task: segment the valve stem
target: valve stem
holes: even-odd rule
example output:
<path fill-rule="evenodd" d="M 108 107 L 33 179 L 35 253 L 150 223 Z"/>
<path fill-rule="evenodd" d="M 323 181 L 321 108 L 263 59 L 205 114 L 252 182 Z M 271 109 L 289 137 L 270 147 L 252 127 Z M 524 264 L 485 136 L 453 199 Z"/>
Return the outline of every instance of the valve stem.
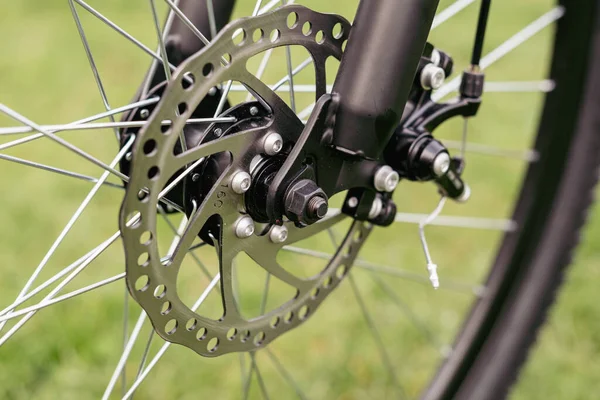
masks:
<path fill-rule="evenodd" d="M 427 264 L 427 270 L 429 274 L 429 279 L 434 289 L 439 289 L 439 278 L 437 272 L 437 264 L 434 263 L 431 257 L 425 236 L 424 230 L 425 226 L 431 223 L 441 212 L 445 204 L 447 198 L 444 196 L 442 196 L 437 206 L 432 213 L 422 220 L 419 224 L 419 236 L 421 241 L 425 256 Z"/>

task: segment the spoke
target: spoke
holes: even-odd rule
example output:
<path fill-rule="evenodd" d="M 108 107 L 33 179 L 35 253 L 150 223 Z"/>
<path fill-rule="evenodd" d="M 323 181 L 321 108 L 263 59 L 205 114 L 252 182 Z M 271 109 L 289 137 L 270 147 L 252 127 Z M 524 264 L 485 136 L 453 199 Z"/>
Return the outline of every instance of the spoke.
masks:
<path fill-rule="evenodd" d="M 125 278 L 125 272 L 124 272 L 103 280 L 57 297 L 53 297 L 43 301 L 35 305 L 30 306 L 20 310 L 5 314 L 0 317 L 0 321 L 4 322 L 10 319 L 18 317 L 25 314 L 33 314 L 39 310 L 58 303 L 80 295 L 112 283 Z M 4 336 L 0 341 L 1 346 L 5 341 Z"/>
<path fill-rule="evenodd" d="M 528 162 L 536 162 L 539 158 L 538 152 L 534 150 L 520 150 L 504 149 L 492 146 L 470 142 L 466 142 L 465 151 L 468 153 L 474 153 L 486 155 L 502 157 L 521 160 Z M 461 141 L 443 140 L 442 141 L 447 148 L 460 150 L 462 147 Z"/>
<path fill-rule="evenodd" d="M 151 329 L 147 342 L 139 364 L 135 379 L 138 380 L 141 375 L 145 367 L 150 348 L 153 340 L 156 335 L 154 329 Z M 131 394 L 130 399 L 133 399 L 134 393 L 135 395 L 135 389 Z"/>
<path fill-rule="evenodd" d="M 253 14 L 253 16 L 263 14 L 269 11 L 278 5 L 280 0 L 272 0 L 263 7 L 259 9 L 257 13 L 255 14 Z M 289 4 L 293 3 L 293 1 L 288 1 L 288 5 Z"/>
<path fill-rule="evenodd" d="M 480 65 L 481 69 L 486 69 L 494 63 L 499 60 L 524 43 L 542 30 L 556 21 L 564 15 L 565 9 L 561 6 L 557 6 L 534 21 L 493 50 L 481 59 Z M 458 76 L 440 88 L 431 96 L 434 101 L 439 100 L 448 94 L 458 89 L 461 81 L 461 76 Z"/>
<path fill-rule="evenodd" d="M 170 63 L 169 64 L 168 56 L 164 42 L 163 38 L 163 34 L 160 27 L 158 16 L 156 11 L 155 0 L 150 0 L 150 4 L 151 8 L 156 32 L 160 51 L 166 79 L 167 81 L 171 81 L 171 72 L 169 67 Z M 179 139 L 182 152 L 187 150 L 187 146 L 185 136 L 182 128 L 179 132 Z M 177 110 L 175 115 L 179 116 L 179 111 Z"/>
<path fill-rule="evenodd" d="M 79 35 L 85 50 L 90 66 L 106 111 L 111 111 L 111 108 L 98 70 L 94 59 L 77 11 L 74 5 L 73 0 L 69 0 L 69 6 L 71 10 L 73 18 L 77 27 Z M 114 132 L 117 140 L 120 140 L 119 133 L 115 127 Z M 115 122 L 114 118 L 112 115 L 108 117 L 113 123 Z"/>
<path fill-rule="evenodd" d="M 292 66 L 291 51 L 290 46 L 286 46 L 286 58 L 288 77 L 289 86 L 290 102 L 291 108 L 294 113 L 296 112 L 296 106 L 294 88 Z M 285 0 L 281 0 L 281 4 L 285 6 Z"/>
<path fill-rule="evenodd" d="M 287 82 L 289 82 L 290 76 L 292 77 L 296 75 L 313 62 L 313 58 L 309 56 L 307 59 L 306 59 L 295 68 L 292 71 L 290 75 L 287 75 L 281 79 L 271 87 L 271 90 L 275 91 L 279 89 L 281 87 Z"/>
<path fill-rule="evenodd" d="M 288 383 L 291 387 L 292 386 L 298 397 L 302 400 L 306 400 L 307 398 L 306 396 L 291 374 L 290 374 L 273 352 L 268 347 L 264 349 L 266 353 L 272 362 L 275 366 L 277 370 L 281 375 Z"/>
<path fill-rule="evenodd" d="M 227 97 L 231 88 L 233 81 L 229 80 L 231 81 L 228 81 L 222 94 L 214 115 L 215 118 L 219 116 L 223 110 L 226 102 L 227 101 Z"/>
<path fill-rule="evenodd" d="M 273 47 L 264 52 L 263 58 L 262 58 L 258 68 L 256 74 L 255 73 L 256 78 L 260 80 L 265 71 L 271 56 L 273 52 Z M 239 91 L 248 92 L 246 99 L 247 102 L 252 100 L 252 95 L 245 86 L 241 85 L 232 85 L 229 91 Z"/>
<path fill-rule="evenodd" d="M 47 171 L 74 178 L 95 183 L 99 182 L 99 179 L 89 176 L 46 165 L 26 160 L 20 158 L 2 154 L 0 154 L 0 159 L 13 162 Z M 102 185 L 114 188 L 120 189 L 124 189 L 124 186 L 104 181 Z"/>
<path fill-rule="evenodd" d="M 19 293 L 16 299 L 17 302 L 25 295 L 35 280 L 41 272 L 73 226 L 85 210 L 109 175 L 109 171 L 103 173 L 101 177 L 88 194 L 67 223 L 42 260 Z M 121 159 L 133 144 L 135 137 L 132 135 L 128 142 L 119 152 L 111 164 L 113 168 Z M 4 324 L 0 324 L 0 330 L 3 328 Z"/>
<path fill-rule="evenodd" d="M 475 217 L 451 216 L 439 216 L 434 220 L 427 224 L 433 226 L 440 226 L 466 228 L 480 229 L 497 230 L 508 232 L 516 231 L 517 227 L 516 221 L 504 219 L 481 218 Z M 429 214 L 403 213 L 397 213 L 394 222 L 419 224 Z"/>
<path fill-rule="evenodd" d="M 48 131 L 55 131 L 88 130 L 114 128 L 121 128 L 142 127 L 146 125 L 149 121 L 120 121 L 122 122 L 99 123 L 72 124 L 54 125 L 40 125 L 41 128 Z M 225 123 L 236 122 L 236 117 L 222 117 L 220 118 L 192 118 L 187 120 L 185 124 L 212 123 Z M 4 135 L 17 134 L 31 132 L 31 129 L 24 127 L 9 127 L 5 128 L 0 128 L 0 135 Z M 163 120 L 160 125 L 171 125 L 173 121 Z"/>
<path fill-rule="evenodd" d="M 108 116 L 128 111 L 135 108 L 157 103 L 159 100 L 158 96 L 153 98 L 130 104 L 122 107 L 116 108 L 111 111 L 98 114 L 78 120 L 66 125 L 67 127 L 72 127 L 92 121 L 104 118 Z M 44 137 L 40 132 L 29 136 L 0 145 L 0 151 Z M 24 126 L 25 127 L 5 128 L 0 128 L 0 132 L 19 133 L 26 133 L 36 131 L 32 127 Z M 54 131 L 50 130 L 53 134 L 59 131 Z"/>
<path fill-rule="evenodd" d="M 428 279 L 420 274 L 415 273 L 398 267 L 393 267 L 374 263 L 361 259 L 356 259 L 354 265 L 359 268 L 367 270 L 371 272 L 378 272 L 391 275 L 418 283 L 430 285 Z M 481 286 L 450 280 L 445 280 L 445 284 L 440 288 L 455 291 L 473 293 L 479 296 L 483 295 L 485 288 Z M 291 246 L 284 246 L 282 250 L 325 260 L 331 260 L 335 255 L 323 252 Z"/>
<path fill-rule="evenodd" d="M 250 352 L 252 366 L 254 369 L 256 374 L 260 389 L 261 389 L 263 399 L 268 400 L 269 398 L 264 381 L 262 377 L 262 375 L 256 361 L 256 355 L 253 351 L 251 354 Z"/>
<path fill-rule="evenodd" d="M 116 384 L 119 377 L 125 369 L 126 363 L 146 319 L 146 315 L 143 310 L 140 315 L 129 339 L 126 343 L 125 347 L 110 380 L 102 398 L 102 400 L 107 400 L 112 392 Z"/>
<path fill-rule="evenodd" d="M 45 130 L 36 124 L 3 104 L 0 104 L 0 111 L 14 119 L 31 127 L 42 134 L 48 137 L 59 144 L 84 158 L 103 169 L 112 173 L 124 181 L 128 181 L 128 177 L 120 172 L 92 156 L 65 140 Z"/>
<path fill-rule="evenodd" d="M 123 324 L 123 353 L 126 349 L 128 344 L 128 327 L 129 305 L 129 295 L 126 283 L 124 286 L 124 301 Z M 124 394 L 126 390 L 126 384 L 127 380 L 126 369 L 122 369 L 121 376 L 122 390 L 122 394 Z"/>
<path fill-rule="evenodd" d="M 170 8 L 193 33 L 206 45 L 210 45 L 210 41 L 198 29 L 186 15 L 179 8 L 172 0 L 164 0 Z"/>
<path fill-rule="evenodd" d="M 420 317 L 413 312 L 409 305 L 400 299 L 394 289 L 377 275 L 372 275 L 373 280 L 381 287 L 392 300 L 397 307 L 408 319 L 423 335 L 434 348 L 439 351 L 441 355 L 445 355 L 449 353 L 449 346 L 444 345 L 438 334 L 430 329 L 420 318 Z"/>
<path fill-rule="evenodd" d="M 154 367 L 172 343 L 167 341 L 159 350 L 155 356 L 148 365 L 139 376 L 132 385 L 127 393 L 123 396 L 123 400 L 127 400 L 139 386 L 149 373 Z M 206 298 L 217 284 L 220 279 L 220 274 L 217 274 L 213 279 L 194 305 L 190 310 L 194 311 L 204 302 Z"/>
<path fill-rule="evenodd" d="M 85 9 L 103 22 L 114 30 L 119 33 L 152 57 L 156 60 L 162 64 L 163 62 L 162 58 L 138 40 L 124 30 L 116 24 L 97 11 L 82 0 L 73 0 Z M 177 68 L 169 63 L 170 70 L 174 70 Z"/>
<path fill-rule="evenodd" d="M 215 38 L 217 34 L 217 30 L 216 21 L 214 10 L 213 0 L 206 0 L 207 11 L 208 17 L 211 36 L 211 40 Z"/>
<path fill-rule="evenodd" d="M 17 301 L 15 301 L 0 312 L 0 316 L 12 310 L 39 293 L 77 267 L 88 258 L 104 244 L 100 244 L 100 245 L 93 249 L 83 256 L 41 284 L 34 289 L 30 291 L 22 297 Z"/>
<path fill-rule="evenodd" d="M 438 27 L 442 24 L 450 19 L 465 8 L 471 4 L 475 2 L 475 0 L 458 0 L 437 14 L 434 19 L 432 25 L 431 30 L 432 30 Z"/>
<path fill-rule="evenodd" d="M 355 298 L 358 303 L 364 318 L 379 350 L 382 361 L 385 365 L 390 379 L 393 384 L 401 393 L 403 398 L 406 397 L 403 389 L 399 384 L 388 352 L 383 342 L 379 332 L 370 315 L 353 277 L 351 271 L 347 276 Z"/>
<path fill-rule="evenodd" d="M 315 86 L 308 84 L 294 84 L 294 93 L 315 93 Z M 290 86 L 286 84 L 283 84 L 275 89 L 274 90 L 274 86 L 269 86 L 269 89 L 280 92 L 290 92 Z M 245 86 L 238 84 L 233 84 L 230 92 L 248 92 Z M 333 87 L 334 86 L 330 84 L 325 86 L 328 93 L 330 93 Z M 268 51 L 264 53 L 266 55 Z M 526 91 L 525 89 L 521 91 Z"/>

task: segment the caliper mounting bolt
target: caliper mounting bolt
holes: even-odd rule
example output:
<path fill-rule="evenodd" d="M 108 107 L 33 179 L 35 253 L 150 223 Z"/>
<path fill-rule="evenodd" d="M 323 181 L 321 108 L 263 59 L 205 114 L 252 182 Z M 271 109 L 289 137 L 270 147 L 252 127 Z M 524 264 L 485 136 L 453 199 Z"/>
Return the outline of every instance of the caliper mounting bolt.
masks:
<path fill-rule="evenodd" d="M 399 182 L 399 174 L 392 168 L 390 166 L 384 165 L 377 170 L 374 176 L 374 186 L 376 190 L 383 192 L 392 192 L 397 186 Z"/>

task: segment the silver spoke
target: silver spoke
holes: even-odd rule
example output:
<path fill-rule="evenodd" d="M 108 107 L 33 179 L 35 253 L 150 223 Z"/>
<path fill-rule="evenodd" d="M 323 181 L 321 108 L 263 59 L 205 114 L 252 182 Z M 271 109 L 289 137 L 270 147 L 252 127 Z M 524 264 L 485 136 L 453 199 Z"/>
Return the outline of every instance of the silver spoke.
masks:
<path fill-rule="evenodd" d="M 430 329 L 427 324 L 422 321 L 419 316 L 414 313 L 408 304 L 401 300 L 394 289 L 376 274 L 371 274 L 373 279 L 386 293 L 392 300 L 397 307 L 422 334 L 433 347 L 440 352 L 440 354 L 444 356 L 449 353 L 449 346 L 444 345 L 438 334 Z"/>
<path fill-rule="evenodd" d="M 112 111 L 103 84 L 87 39 L 77 11 L 73 2 L 73 0 L 69 0 L 69 5 L 74 20 L 87 57 L 102 100 L 106 111 Z M 113 130 L 118 141 L 119 139 L 119 134 L 116 128 Z M 111 114 L 110 118 L 111 122 L 115 122 L 114 118 Z"/>
<path fill-rule="evenodd" d="M 144 370 L 132 385 L 127 393 L 123 396 L 122 400 L 128 400 L 133 393 L 143 381 L 161 358 L 172 343 L 167 341 L 159 350 L 155 356 Z M 220 279 L 220 274 L 217 274 L 213 279 L 194 305 L 190 310 L 194 311 L 204 302 L 206 298 L 217 284 Z"/>
<path fill-rule="evenodd" d="M 138 40 L 124 30 L 116 24 L 97 11 L 82 0 L 74 0 L 85 9 L 103 22 L 117 32 L 126 38 L 149 55 L 162 64 L 163 62 L 162 58 Z M 172 71 L 177 68 L 169 63 L 169 67 Z"/>
<path fill-rule="evenodd" d="M 458 0 L 437 14 L 434 19 L 432 25 L 431 30 L 432 30 L 438 27 L 442 24 L 450 19 L 471 4 L 475 2 L 475 0 Z"/>
<path fill-rule="evenodd" d="M 23 309 L 0 316 L 0 321 L 4 322 L 10 319 L 15 318 L 28 313 L 32 314 L 41 309 L 83 294 L 109 284 L 125 278 L 125 272 L 124 272 L 103 280 L 57 297 L 53 297 L 39 303 Z M 0 341 L 0 346 L 5 342 L 4 336 Z"/>
<path fill-rule="evenodd" d="M 171 9 L 192 32 L 206 45 L 210 45 L 210 40 L 203 34 L 198 29 L 192 22 L 179 8 L 172 0 L 164 0 Z"/>
<path fill-rule="evenodd" d="M 520 160 L 528 162 L 536 162 L 539 158 L 539 153 L 534 150 L 520 150 L 504 149 L 492 146 L 470 142 L 466 142 L 465 152 L 486 155 L 508 158 Z M 442 141 L 447 148 L 459 150 L 463 147 L 462 142 L 442 139 Z"/>
<path fill-rule="evenodd" d="M 417 283 L 429 285 L 429 280 L 425 277 L 419 274 L 397 267 L 393 267 L 374 263 L 362 259 L 358 259 L 353 263 L 356 267 L 374 272 L 379 272 L 391 275 Z M 441 289 L 473 293 L 479 296 L 482 295 L 485 288 L 481 286 L 446 279 Z M 308 249 L 291 246 L 284 246 L 282 250 L 325 260 L 329 260 L 335 256 L 333 254 Z"/>
<path fill-rule="evenodd" d="M 17 301 L 26 294 L 30 287 L 46 265 L 75 223 L 85 210 L 109 175 L 107 170 L 101 177 L 88 194 L 72 216 L 59 235 L 32 274 L 29 279 L 19 293 L 16 300 Z M 118 163 L 133 144 L 135 136 L 132 136 L 128 142 L 119 152 L 111 164 L 112 168 Z M 5 324 L 0 324 L 0 331 L 4 325 Z"/>
<path fill-rule="evenodd" d="M 307 398 L 306 396 L 291 374 L 286 369 L 281 362 L 273 352 L 268 347 L 264 350 L 272 362 L 275 366 L 277 370 L 281 375 L 288 383 L 293 388 L 297 395 L 301 400 L 306 400 Z"/>
<path fill-rule="evenodd" d="M 349 272 L 348 277 L 352 291 L 361 311 L 373 338 L 375 341 L 379 351 L 382 361 L 385 365 L 391 381 L 398 390 L 402 393 L 402 398 L 406 397 L 404 391 L 400 385 L 395 374 L 395 370 L 390 357 L 377 328 L 368 311 L 351 272 Z"/>
<path fill-rule="evenodd" d="M 256 356 L 254 352 L 252 352 L 251 354 L 250 352 L 252 368 L 253 367 L 254 368 L 262 395 L 263 399 L 268 400 L 269 398 L 263 378 L 259 368 L 256 361 Z"/>
<path fill-rule="evenodd" d="M 54 167 L 43 164 L 30 161 L 8 155 L 0 154 L 0 159 L 13 162 L 24 165 L 51 172 L 70 177 L 94 183 L 98 183 L 99 179 L 93 177 Z M 102 185 L 119 189 L 124 189 L 125 186 L 105 181 L 101 183 Z"/>
<path fill-rule="evenodd" d="M 311 58 L 310 56 L 293 69 L 290 75 L 292 77 L 296 75 L 313 62 L 312 56 Z M 287 75 L 281 79 L 271 87 L 271 90 L 276 91 L 286 83 L 289 82 L 290 76 Z"/>
<path fill-rule="evenodd" d="M 128 181 L 128 177 L 125 175 L 92 156 L 65 140 L 57 136 L 50 132 L 46 131 L 36 124 L 20 114 L 0 103 L 0 111 L 14 119 L 33 128 L 37 131 L 51 139 L 59 144 L 84 158 L 103 169 L 112 173 L 124 181 Z"/>
<path fill-rule="evenodd" d="M 217 30 L 215 14 L 214 11 L 213 0 L 206 0 L 207 11 L 208 17 L 211 36 L 211 40 L 215 38 L 217 34 Z"/>
<path fill-rule="evenodd" d="M 106 129 L 123 128 L 142 127 L 146 125 L 149 121 L 119 121 L 121 122 L 98 123 L 71 124 L 55 125 L 40 125 L 41 128 L 47 131 L 61 131 L 84 130 Z M 192 118 L 187 120 L 185 124 L 212 123 L 225 123 L 236 122 L 236 117 L 221 117 L 219 118 Z M 32 129 L 30 129 L 23 127 L 8 127 L 6 128 L 0 128 L 0 135 L 4 135 L 17 134 L 31 132 Z M 171 125 L 173 121 L 163 120 L 160 125 Z"/>
<path fill-rule="evenodd" d="M 315 93 L 315 86 L 307 84 L 294 84 L 294 93 Z M 271 90 L 279 92 L 290 92 L 290 86 L 286 84 L 282 84 L 276 88 L 273 86 L 268 86 Z M 238 84 L 233 84 L 230 91 L 233 92 L 248 92 L 245 86 Z M 328 93 L 330 93 L 333 87 L 334 86 L 330 84 L 325 86 Z M 255 75 L 260 79 L 258 74 Z M 268 50 L 265 53 L 267 56 Z"/>
<path fill-rule="evenodd" d="M 427 224 L 431 226 L 441 226 L 478 229 L 497 230 L 508 232 L 516 231 L 517 227 L 517 223 L 511 220 L 473 217 L 453 216 L 439 216 L 435 219 Z M 404 223 L 418 224 L 429 215 L 428 214 L 406 213 L 396 213 L 395 222 Z"/>
<path fill-rule="evenodd" d="M 160 99 L 157 97 L 153 97 L 153 98 L 133 103 L 119 108 L 115 108 L 109 112 L 105 112 L 81 119 L 65 125 L 60 125 L 67 129 L 93 121 L 128 111 L 135 108 L 157 103 Z M 38 139 L 45 136 L 43 134 L 39 133 L 18 140 L 0 145 L 0 151 L 11 147 Z M 18 127 L 0 128 L 0 134 L 6 134 L 27 133 L 35 131 L 35 129 L 29 126 Z M 42 126 L 45 130 L 49 130 L 56 134 L 59 130 L 46 129 L 47 127 Z"/>
<path fill-rule="evenodd" d="M 146 315 L 144 311 L 142 311 L 133 329 L 129 340 L 128 340 L 116 367 L 112 375 L 108 385 L 103 395 L 102 399 L 107 400 L 112 392 L 116 384 L 119 377 L 125 369 L 126 363 L 146 319 Z"/>
<path fill-rule="evenodd" d="M 83 262 L 74 270 L 38 304 L 32 307 L 39 307 L 35 310 L 30 312 L 10 329 L 0 340 L 0 346 L 2 345 L 36 313 L 38 308 L 39 309 L 55 303 L 48 304 L 48 302 L 52 301 L 55 295 L 59 292 L 105 250 L 120 237 L 120 232 L 118 231 L 100 246 Z M 0 317 L 0 322 L 17 316 L 15 315 L 5 318 L 10 314 L 5 314 Z M 18 313 L 23 314 L 23 310 L 19 310 Z M 40 304 L 46 304 L 42 307 L 40 307 Z M 63 298 L 62 301 L 67 299 Z"/>
<path fill-rule="evenodd" d="M 481 69 L 487 68 L 505 56 L 545 28 L 552 24 L 564 15 L 565 9 L 561 6 L 557 6 L 552 9 L 525 27 L 481 59 L 480 64 Z M 448 83 L 444 85 L 432 95 L 432 100 L 437 101 L 459 88 L 462 76 L 458 76 Z"/>

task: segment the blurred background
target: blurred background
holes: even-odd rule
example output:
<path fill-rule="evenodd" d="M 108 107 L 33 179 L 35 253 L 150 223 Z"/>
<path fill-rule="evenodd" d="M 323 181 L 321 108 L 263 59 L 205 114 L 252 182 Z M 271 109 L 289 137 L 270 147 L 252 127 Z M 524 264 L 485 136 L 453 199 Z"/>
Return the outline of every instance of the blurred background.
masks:
<path fill-rule="evenodd" d="M 429 285 L 415 222 L 375 229 L 360 257 L 366 261 L 352 270 L 353 287 L 347 278 L 308 322 L 256 353 L 256 362 L 270 398 L 293 398 L 295 391 L 286 372 L 309 399 L 415 398 L 448 351 L 466 313 L 480 291 L 503 232 L 438 225 L 426 228 L 433 259 L 439 265 L 442 289 L 434 291 Z M 140 308 L 131 299 L 124 310 L 125 285 L 122 280 L 40 311 L 20 329 L 13 318 L 1 332 L 12 336 L 0 348 L 0 399 L 101 398 L 123 350 L 123 321 L 125 316 L 129 333 L 138 319 Z M 105 111 L 67 1 L 2 0 L 0 20 L 0 101 L 39 124 L 62 124 Z M 600 214 L 592 212 L 572 269 L 527 364 L 511 396 L 515 399 L 592 399 L 599 392 L 600 310 L 596 300 L 600 255 Z M 91 188 L 90 183 L 0 159 L 0 182 L 4 183 L 0 204 L 0 309 L 11 304 Z M 448 204 L 441 215 L 508 219 L 525 169 L 543 98 L 541 91 L 487 93 L 477 118 L 470 121 L 466 176 L 474 195 L 466 205 Z M 250 363 L 248 355 L 228 355 L 214 359 L 201 358 L 186 347 L 171 346 L 136 392 L 136 398 L 241 398 Z M 150 64 L 150 57 L 82 8 L 76 6 L 112 108 L 130 103 Z M 34 286 L 56 274 L 117 231 L 122 190 L 103 186 L 48 262 Z M 485 71 L 489 82 L 540 81 L 546 76 L 553 30 L 548 27 Z M 484 53 L 492 50 L 554 6 L 551 0 L 493 2 Z M 89 4 L 152 49 L 156 49 L 156 33 L 148 0 L 89 0 Z M 431 32 L 430 41 L 454 57 L 456 77 L 468 63 L 478 8 L 477 1 Z M 2 153 L 99 178 L 100 169 L 44 138 L 6 149 Z M 124 272 L 122 244 L 118 241 L 62 290 L 67 292 Z M 193 302 L 210 281 L 198 268 L 198 259 L 211 275 L 218 270 L 212 249 L 203 248 L 183 267 L 179 282 L 184 300 Z M 399 211 L 413 216 L 432 212 L 438 201 L 434 185 L 402 182 L 395 193 Z M 111 129 L 62 132 L 63 137 L 108 164 L 119 149 Z M 244 312 L 255 316 L 261 300 L 264 272 L 247 260 L 238 260 L 239 301 Z M 125 367 L 125 382 L 117 382 L 114 399 L 134 382 L 148 347 L 148 362 L 163 345 L 146 321 Z M 277 260 L 299 274 L 312 274 L 322 269 L 326 261 L 286 251 Z M 297 1 L 321 12 L 335 12 L 352 20 L 357 1 Z M 284 48 L 275 49 L 262 79 L 271 85 L 287 74 Z M 336 250 L 325 233 L 300 243 L 298 247 L 329 254 Z M 450 121 L 435 133 L 449 144 L 460 141 L 463 121 Z M 286 288 L 273 283 L 268 308 L 274 308 L 286 300 Z M 215 291 L 198 312 L 218 318 L 219 299 Z M 250 16 L 255 1 L 239 0 L 233 16 Z M 304 110 L 315 100 L 312 93 L 296 93 L 297 110 Z M 312 85 L 314 73 L 310 66 L 295 78 L 295 84 Z M 263 398 L 255 373 L 249 385 L 249 398 Z M 158 234 L 168 245 L 173 233 L 162 219 Z M 292 65 L 298 65 L 309 53 L 292 47 Z M 244 100 L 247 94 L 234 91 L 229 98 L 232 105 Z M 333 83 L 337 62 L 328 63 L 328 83 Z M 1 115 L 0 127 L 18 126 L 17 122 Z M 165 2 L 156 1 L 160 17 L 168 15 Z M 335 229 L 336 239 L 341 240 L 348 223 Z M 1 135 L 0 145 L 19 138 L 15 135 Z M 249 71 L 257 69 L 261 56 L 248 62 Z M 36 304 L 48 290 L 23 305 Z M 440 11 L 455 1 L 441 0 Z M 279 93 L 288 102 L 288 93 Z"/>

